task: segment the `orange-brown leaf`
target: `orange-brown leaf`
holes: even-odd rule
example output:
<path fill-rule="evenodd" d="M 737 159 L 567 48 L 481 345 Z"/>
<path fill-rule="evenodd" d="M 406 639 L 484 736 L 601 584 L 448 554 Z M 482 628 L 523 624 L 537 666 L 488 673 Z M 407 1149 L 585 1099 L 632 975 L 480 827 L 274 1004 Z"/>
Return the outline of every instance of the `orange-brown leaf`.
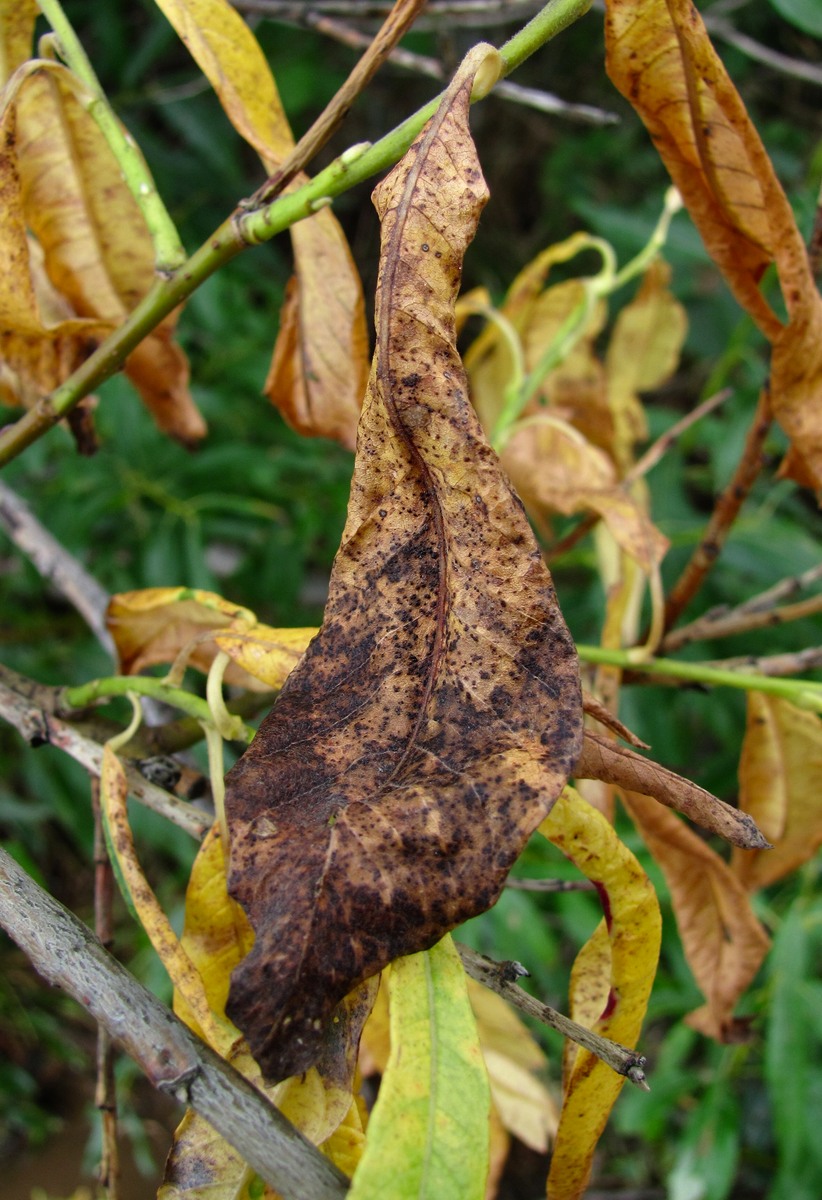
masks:
<path fill-rule="evenodd" d="M 811 273 L 805 248 L 789 203 L 743 103 L 715 51 L 700 16 L 690 0 L 607 0 L 606 32 L 607 68 L 611 79 L 640 113 L 706 244 L 738 300 L 773 343 L 771 398 L 774 414 L 792 439 L 794 453 L 789 459 L 794 471 L 822 486 L 822 302 Z M 784 326 L 758 287 L 769 264 L 775 263 L 789 320 Z"/>
<path fill-rule="evenodd" d="M 737 846 L 767 848 L 769 844 L 748 813 L 737 810 L 697 785 L 649 759 L 596 733 L 586 730 L 582 752 L 574 772 L 585 778 L 598 779 L 654 799 L 667 807 L 676 809 L 704 828 Z"/>
<path fill-rule="evenodd" d="M 740 804 L 757 822 L 774 846 L 769 850 L 734 850 L 731 868 L 747 889 L 752 890 L 767 886 L 810 859 L 822 843 L 822 810 L 819 799 L 819 781 L 822 776 L 822 722 L 817 714 L 797 708 L 785 700 L 753 691 L 748 693 L 747 727 L 739 768 Z"/>
<path fill-rule="evenodd" d="M 455 347 L 454 307 L 462 260 L 487 194 L 467 128 L 471 76 L 462 74 L 403 161 L 374 192 L 384 231 L 377 306 L 378 346 L 358 436 L 358 454 L 342 545 L 334 566 L 324 624 L 251 746 L 227 777 L 226 807 L 231 837 L 231 892 L 244 905 L 258 936 L 254 949 L 233 977 L 230 1011 L 267 1073 L 277 1076 L 301 1070 L 316 1056 L 319 1035 L 334 1005 L 353 985 L 398 957 L 435 944 L 445 931 L 493 903 L 527 837 L 554 801 L 579 750 L 581 710 L 577 659 L 534 538 L 468 403 L 467 381 Z"/>
<path fill-rule="evenodd" d="M 689 1022 L 706 1034 L 723 1041 L 739 1040 L 745 1024 L 734 1019 L 734 1006 L 755 975 L 767 951 L 770 940 L 752 910 L 744 888 L 723 860 L 672 813 L 656 805 L 650 797 L 625 791 L 622 800 L 666 878 L 679 931 L 688 962 L 707 1003 L 689 1017 Z"/>

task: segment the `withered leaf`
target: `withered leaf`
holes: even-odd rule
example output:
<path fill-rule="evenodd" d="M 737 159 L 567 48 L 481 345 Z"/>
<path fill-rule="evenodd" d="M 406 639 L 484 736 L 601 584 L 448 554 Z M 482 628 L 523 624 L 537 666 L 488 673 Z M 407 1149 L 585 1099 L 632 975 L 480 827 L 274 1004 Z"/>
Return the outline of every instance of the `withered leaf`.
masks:
<path fill-rule="evenodd" d="M 621 798 L 666 878 L 682 943 L 691 969 L 708 1002 L 689 1016 L 687 1022 L 706 1034 L 725 1042 L 744 1040 L 746 1033 L 745 1021 L 734 1017 L 734 1006 L 755 975 L 769 947 L 769 938 L 752 910 L 745 890 L 726 863 L 679 819 L 644 796 L 625 791 Z"/>
<path fill-rule="evenodd" d="M 231 839 L 230 891 L 246 910 L 257 935 L 254 949 L 233 975 L 228 1009 L 267 1075 L 278 1078 L 304 1070 L 317 1054 L 323 1027 L 334 1006 L 354 985 L 400 956 L 433 946 L 448 929 L 495 903 L 512 862 L 561 789 L 581 744 L 581 699 L 576 655 L 531 531 L 469 404 L 466 378 L 455 347 L 454 306 L 463 256 L 488 193 L 466 128 L 472 75 L 460 72 L 439 109 L 400 164 L 374 192 L 384 234 L 376 316 L 378 342 L 361 423 L 347 523 L 333 571 L 324 623 L 247 752 L 227 776 L 226 807 Z"/>
<path fill-rule="evenodd" d="M 782 469 L 804 482 L 822 488 L 822 299 L 815 285 L 804 243 L 788 200 L 742 100 L 729 77 L 691 0 L 606 0 L 607 69 L 610 77 L 640 114 L 706 245 L 737 299 L 772 342 L 771 401 L 774 414 L 791 439 L 792 445 Z M 762 275 L 771 263 L 775 264 L 788 318 L 784 325 L 759 288 Z"/>
<path fill-rule="evenodd" d="M 594 778 L 655 799 L 662 804 L 681 812 L 691 820 L 735 845 L 745 848 L 767 849 L 769 844 L 751 817 L 727 804 L 692 782 L 664 767 L 607 738 L 586 730 L 581 754 L 574 772 L 584 778 Z"/>

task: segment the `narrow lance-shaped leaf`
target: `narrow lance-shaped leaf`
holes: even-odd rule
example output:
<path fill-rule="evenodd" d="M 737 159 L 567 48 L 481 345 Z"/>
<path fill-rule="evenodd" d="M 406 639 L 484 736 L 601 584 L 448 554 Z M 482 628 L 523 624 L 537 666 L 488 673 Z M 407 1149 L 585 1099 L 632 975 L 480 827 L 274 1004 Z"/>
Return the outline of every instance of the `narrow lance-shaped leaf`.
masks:
<path fill-rule="evenodd" d="M 369 1124 L 366 1149 L 352 1184 L 351 1200 L 380 1200 L 389 1193 L 393 1200 L 483 1200 L 489 1164 L 490 1091 L 462 963 L 449 935 L 429 951 L 399 959 L 387 971 L 391 1040 L 390 1055 Z"/>
<path fill-rule="evenodd" d="M 697 983 L 708 1002 L 689 1017 L 689 1023 L 709 1035 L 724 1041 L 745 1039 L 747 1026 L 733 1017 L 736 1003 L 756 973 L 768 949 L 769 938 L 753 912 L 744 889 L 723 860 L 672 813 L 660 807 L 647 797 L 626 791 L 621 794 L 626 807 L 665 876 L 685 953 Z"/>
<path fill-rule="evenodd" d="M 454 305 L 463 257 L 487 194 L 466 125 L 473 75 L 462 73 L 406 157 L 374 193 L 384 229 L 377 307 L 378 346 L 361 423 L 347 523 L 333 571 L 324 623 L 251 746 L 228 776 L 226 804 L 231 840 L 231 892 L 244 906 L 258 937 L 253 952 L 234 974 L 229 1009 L 268 1075 L 283 1076 L 305 1069 L 316 1055 L 319 1036 L 333 1006 L 357 982 L 404 954 L 432 946 L 446 931 L 495 902 L 510 866 L 560 790 L 580 748 L 581 706 L 577 659 L 548 574 L 529 527 L 468 402 L 466 378 L 454 344 Z"/>
<path fill-rule="evenodd" d="M 583 952 L 583 962 L 574 982 L 579 989 L 590 983 L 592 994 L 586 999 L 575 997 L 574 1014 L 589 1021 L 598 1033 L 629 1047 L 636 1047 L 656 971 L 661 937 L 661 917 L 654 889 L 633 854 L 625 847 L 609 822 L 570 787 L 565 790 L 548 818 L 540 825 L 540 832 L 562 851 L 595 885 L 601 898 L 609 951 L 609 972 L 606 991 L 602 975 L 591 960 L 602 951 L 602 933 L 597 933 Z M 587 1185 L 596 1144 L 625 1080 L 588 1050 L 579 1049 L 570 1064 L 564 1083 L 563 1106 L 548 1179 L 548 1200 L 578 1200 Z M 604 1002 L 597 1012 L 597 998 Z"/>
<path fill-rule="evenodd" d="M 822 487 L 822 303 L 793 212 L 758 134 L 711 41 L 700 16 L 690 0 L 606 0 L 607 69 L 612 80 L 638 111 L 684 200 L 710 254 L 718 264 L 735 295 L 773 344 L 770 387 L 773 412 L 793 442 L 783 470 L 818 489 Z M 772 262 L 776 268 L 789 320 L 784 325 L 759 289 L 762 274 Z"/>

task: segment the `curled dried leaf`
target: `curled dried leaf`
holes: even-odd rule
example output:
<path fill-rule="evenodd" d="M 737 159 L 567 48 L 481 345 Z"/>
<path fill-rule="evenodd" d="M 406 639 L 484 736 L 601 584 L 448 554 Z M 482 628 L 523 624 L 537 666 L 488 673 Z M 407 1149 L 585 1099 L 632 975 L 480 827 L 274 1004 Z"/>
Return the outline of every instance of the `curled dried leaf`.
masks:
<path fill-rule="evenodd" d="M 704 828 L 737 846 L 748 848 L 768 848 L 769 844 L 751 817 L 727 804 L 692 782 L 629 749 L 595 733 L 586 730 L 582 751 L 574 772 L 582 777 L 598 779 L 625 789 L 651 797 L 670 808 L 676 809 Z"/>

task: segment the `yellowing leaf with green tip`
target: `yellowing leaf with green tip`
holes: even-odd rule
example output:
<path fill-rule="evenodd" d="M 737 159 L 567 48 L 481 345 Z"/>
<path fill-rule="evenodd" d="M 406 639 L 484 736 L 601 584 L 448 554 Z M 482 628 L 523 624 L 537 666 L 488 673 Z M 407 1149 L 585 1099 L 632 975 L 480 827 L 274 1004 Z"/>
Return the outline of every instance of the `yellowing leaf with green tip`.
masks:
<path fill-rule="evenodd" d="M 822 808 L 819 797 L 819 782 L 822 777 L 822 721 L 817 714 L 799 708 L 780 698 L 753 691 L 748 694 L 747 727 L 739 766 L 740 807 L 752 816 L 774 847 L 768 850 L 733 850 L 730 868 L 747 889 L 754 890 L 771 884 L 810 859 L 822 843 Z"/>
<path fill-rule="evenodd" d="M 637 1044 L 657 966 L 661 934 L 661 918 L 654 889 L 634 856 L 621 841 L 610 823 L 568 786 L 538 830 L 557 847 L 597 886 L 602 903 L 610 942 L 611 961 L 610 988 L 604 1009 L 593 1026 L 597 1033 L 632 1048 Z M 548 1181 L 548 1200 L 575 1200 L 582 1195 L 589 1179 L 594 1150 L 625 1079 L 585 1049 L 578 1050 L 565 1085 L 563 1103 Z"/>
<path fill-rule="evenodd" d="M 433 948 L 395 961 L 387 970 L 391 1035 L 390 1056 L 370 1120 L 365 1151 L 355 1174 L 349 1194 L 350 1200 L 438 1200 L 483 1200 L 488 1171 L 490 1092 L 475 1022 L 467 992 L 464 969 L 449 935 Z"/>
<path fill-rule="evenodd" d="M 107 623 L 118 650 L 121 671 L 133 675 L 150 665 L 174 662 L 183 653 L 188 664 L 207 673 L 219 651 L 224 651 L 232 660 L 225 673 L 226 682 L 258 690 L 281 687 L 316 632 L 315 628 L 274 629 L 258 621 L 254 613 L 214 593 L 184 587 L 147 589 L 115 595 L 110 602 Z"/>
<path fill-rule="evenodd" d="M 293 428 L 306 435 L 330 437 L 353 449 L 357 422 L 368 376 L 368 339 L 361 283 L 345 237 L 333 213 L 325 209 L 291 229 L 296 269 L 280 317 L 280 329 L 264 392 Z M 235 129 L 255 148 L 269 172 L 275 169 L 291 151 L 295 143 L 270 68 L 251 29 L 227 0 L 156 0 L 212 86 Z M 305 175 L 299 175 L 292 187 L 305 182 Z"/>

